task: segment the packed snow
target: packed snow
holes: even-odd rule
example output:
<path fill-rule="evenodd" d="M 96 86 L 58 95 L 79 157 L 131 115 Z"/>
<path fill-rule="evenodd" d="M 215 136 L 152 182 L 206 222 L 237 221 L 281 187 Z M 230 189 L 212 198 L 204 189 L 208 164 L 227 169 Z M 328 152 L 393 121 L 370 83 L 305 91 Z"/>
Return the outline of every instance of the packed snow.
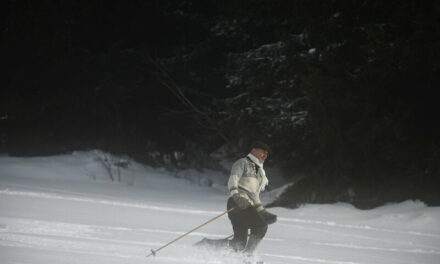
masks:
<path fill-rule="evenodd" d="M 142 165 L 127 158 L 120 158 L 98 151 L 89 151 L 49 157 L 16 158 L 5 155 L 0 157 L 0 264 L 95 263 L 242 263 L 244 256 L 225 250 L 215 250 L 192 246 L 204 237 L 213 238 L 223 238 L 232 234 L 232 228 L 226 215 L 211 223 L 147 258 L 147 254 L 210 219 L 220 214 L 226 209 L 227 191 L 225 184 L 228 175 L 212 177 L 212 172 L 198 173 L 196 182 L 188 170 L 183 178 L 179 174 Z M 273 208 L 268 210 L 278 215 L 278 221 L 269 227 L 268 233 L 258 248 L 254 258 L 269 263 L 290 263 L 361 264 L 373 263 L 394 264 L 416 263 L 421 264 L 440 264 L 440 208 L 427 206 L 420 201 L 407 201 L 402 203 L 386 205 L 372 210 L 359 210 L 348 204 L 306 205 L 297 209 Z M 263 202 L 274 198 L 277 189 L 263 196 Z"/>

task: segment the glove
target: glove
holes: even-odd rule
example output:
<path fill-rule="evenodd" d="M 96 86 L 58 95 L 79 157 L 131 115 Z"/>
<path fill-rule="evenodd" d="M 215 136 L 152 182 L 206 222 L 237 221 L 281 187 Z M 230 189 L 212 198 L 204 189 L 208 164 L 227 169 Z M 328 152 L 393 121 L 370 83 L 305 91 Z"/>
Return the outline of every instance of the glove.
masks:
<path fill-rule="evenodd" d="M 274 214 L 270 213 L 265 209 L 263 209 L 263 210 L 259 212 L 259 214 L 265 223 L 269 225 L 275 223 L 277 220 L 277 216 Z"/>
<path fill-rule="evenodd" d="M 248 208 L 250 205 L 249 201 L 244 197 L 237 193 L 233 195 L 232 198 L 239 209 L 243 209 L 241 210 Z"/>

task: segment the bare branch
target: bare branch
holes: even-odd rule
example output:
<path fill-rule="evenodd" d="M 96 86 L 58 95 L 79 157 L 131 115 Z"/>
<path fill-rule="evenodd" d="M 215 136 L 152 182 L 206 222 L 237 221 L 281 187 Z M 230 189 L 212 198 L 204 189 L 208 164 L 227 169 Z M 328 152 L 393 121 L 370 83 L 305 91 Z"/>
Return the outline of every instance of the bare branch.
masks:
<path fill-rule="evenodd" d="M 224 134 L 218 126 L 217 122 L 207 113 L 201 110 L 193 104 L 183 92 L 182 90 L 171 77 L 163 67 L 148 54 L 148 58 L 151 63 L 157 71 L 156 75 L 160 83 L 169 90 L 172 94 L 178 98 L 180 102 L 192 112 L 196 113 L 197 118 L 203 120 L 203 123 L 207 123 L 209 128 L 215 131 L 217 135 L 224 139 L 226 142 L 230 142 L 229 138 Z"/>

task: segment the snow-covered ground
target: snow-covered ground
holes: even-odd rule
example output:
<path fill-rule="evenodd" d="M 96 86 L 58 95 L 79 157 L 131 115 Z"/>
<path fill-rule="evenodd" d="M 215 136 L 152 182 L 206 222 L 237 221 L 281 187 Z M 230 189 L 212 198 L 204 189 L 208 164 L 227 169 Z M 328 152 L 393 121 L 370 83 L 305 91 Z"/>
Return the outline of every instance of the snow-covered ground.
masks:
<path fill-rule="evenodd" d="M 19 158 L 0 156 L 0 264 L 95 263 L 241 263 L 241 256 L 227 251 L 215 251 L 191 246 L 204 237 L 219 238 L 229 236 L 232 232 L 228 218 L 224 216 L 161 251 L 154 257 L 145 258 L 149 250 L 158 248 L 173 239 L 224 211 L 227 197 L 225 188 L 221 183 L 223 179 L 216 183 L 203 184 L 204 180 L 191 182 L 192 177 L 178 177 L 163 170 L 143 166 L 132 161 L 125 168 L 107 165 L 119 162 L 117 158 L 98 151 L 91 151 L 51 157 Z M 440 207 L 428 207 L 418 201 L 408 201 L 403 203 L 384 206 L 373 210 L 360 211 L 347 204 L 319 205 L 308 205 L 294 210 L 275 208 L 269 210 L 278 215 L 278 222 L 270 226 L 267 235 L 258 248 L 257 257 L 268 263 L 309 263 L 348 264 L 374 263 L 395 264 L 408 263 L 440 263 Z M 116 182 L 110 182 L 107 168 L 111 170 Z M 266 195 L 264 199 L 269 199 L 274 195 Z"/>

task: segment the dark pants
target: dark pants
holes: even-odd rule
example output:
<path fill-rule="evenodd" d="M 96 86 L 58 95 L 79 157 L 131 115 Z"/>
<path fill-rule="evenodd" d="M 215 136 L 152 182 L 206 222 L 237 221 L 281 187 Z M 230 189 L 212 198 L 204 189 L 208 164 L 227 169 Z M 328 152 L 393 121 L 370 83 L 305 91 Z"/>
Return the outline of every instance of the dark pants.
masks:
<path fill-rule="evenodd" d="M 238 208 L 233 199 L 229 198 L 227 205 L 228 210 L 234 207 L 237 208 L 227 214 L 232 224 L 233 229 L 234 233 L 234 237 L 230 244 L 237 251 L 242 250 L 246 247 L 247 241 L 248 231 L 250 228 L 252 235 L 260 239 L 264 237 L 267 231 L 268 226 L 263 220 L 257 212 L 254 207 L 251 206 L 243 210 Z"/>

